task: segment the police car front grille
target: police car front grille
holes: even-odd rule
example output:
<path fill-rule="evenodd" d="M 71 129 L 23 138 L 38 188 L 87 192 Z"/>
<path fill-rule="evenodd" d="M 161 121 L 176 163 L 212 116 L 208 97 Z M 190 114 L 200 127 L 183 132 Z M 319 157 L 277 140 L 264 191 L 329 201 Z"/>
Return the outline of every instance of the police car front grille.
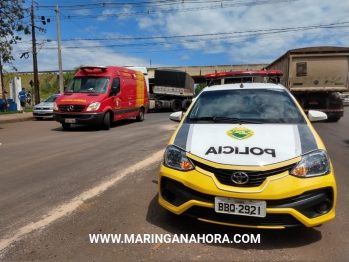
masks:
<path fill-rule="evenodd" d="M 60 111 L 67 112 L 82 112 L 84 110 L 85 106 L 86 105 L 60 105 L 58 106 Z M 73 107 L 70 111 L 70 106 L 74 106 Z"/>
<path fill-rule="evenodd" d="M 230 186 L 239 187 L 253 187 L 260 186 L 264 181 L 267 177 L 275 175 L 282 173 L 286 171 L 290 171 L 296 164 L 294 164 L 270 170 L 264 171 L 248 171 L 238 170 L 224 169 L 220 169 L 209 166 L 197 161 L 191 159 L 195 166 L 197 166 L 205 170 L 214 174 L 218 181 L 222 184 Z M 237 184 L 231 180 L 231 176 L 236 172 L 243 172 L 247 174 L 249 178 L 247 184 Z"/>

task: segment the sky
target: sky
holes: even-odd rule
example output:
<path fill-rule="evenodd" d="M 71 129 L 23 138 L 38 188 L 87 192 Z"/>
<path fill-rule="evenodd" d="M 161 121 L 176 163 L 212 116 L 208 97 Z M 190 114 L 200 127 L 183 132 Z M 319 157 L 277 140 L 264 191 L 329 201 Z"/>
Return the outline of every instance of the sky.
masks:
<path fill-rule="evenodd" d="M 35 25 L 39 28 L 36 30 L 38 71 L 58 71 L 58 42 L 55 6 L 58 5 L 63 70 L 70 70 L 82 65 L 114 65 L 118 66 L 129 65 L 150 67 L 177 66 L 201 66 L 255 64 L 266 64 L 270 63 L 291 49 L 314 46 L 336 46 L 349 47 L 349 0 L 171 0 L 35 0 Z M 33 72 L 31 35 L 26 35 L 14 47 L 13 54 L 15 58 L 13 64 L 19 72 Z M 24 52 L 29 52 L 28 58 L 19 58 Z M 30 7 L 32 0 L 27 0 L 25 6 Z M 12 72 L 11 66 L 6 65 L 5 70 Z M 44 17 L 46 25 L 41 22 Z"/>

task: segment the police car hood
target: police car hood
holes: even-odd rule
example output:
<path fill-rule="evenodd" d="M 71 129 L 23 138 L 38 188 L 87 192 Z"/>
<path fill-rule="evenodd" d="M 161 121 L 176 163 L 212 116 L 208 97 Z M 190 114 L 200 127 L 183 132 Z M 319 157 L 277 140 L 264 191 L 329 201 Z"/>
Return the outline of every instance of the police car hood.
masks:
<path fill-rule="evenodd" d="M 270 165 L 292 159 L 310 151 L 317 149 L 318 147 L 315 137 L 307 124 L 221 124 L 183 124 L 179 129 L 173 141 L 173 144 L 199 157 L 219 164 L 253 166 Z"/>

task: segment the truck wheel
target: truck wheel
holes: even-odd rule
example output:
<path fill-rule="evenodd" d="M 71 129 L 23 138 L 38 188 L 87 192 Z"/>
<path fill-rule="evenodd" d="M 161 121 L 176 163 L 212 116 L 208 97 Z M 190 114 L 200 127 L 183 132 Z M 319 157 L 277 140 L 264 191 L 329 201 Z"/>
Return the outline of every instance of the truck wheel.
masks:
<path fill-rule="evenodd" d="M 329 117 L 328 120 L 328 122 L 338 122 L 340 118 L 341 117 Z"/>
<path fill-rule="evenodd" d="M 42 118 L 44 117 L 35 117 L 35 119 L 39 121 L 44 119 Z"/>
<path fill-rule="evenodd" d="M 71 124 L 67 123 L 62 123 L 62 126 L 63 130 L 68 131 L 66 130 L 70 130 Z"/>
<path fill-rule="evenodd" d="M 103 130 L 109 130 L 110 128 L 110 112 L 106 112 L 106 114 L 105 114 L 101 125 Z"/>
<path fill-rule="evenodd" d="M 138 122 L 142 122 L 144 119 L 144 110 L 141 108 L 139 111 L 139 113 L 137 117 L 136 115 L 136 119 Z"/>
<path fill-rule="evenodd" d="M 171 109 L 172 107 L 173 112 L 181 111 L 182 109 L 182 104 L 180 100 L 172 100 L 171 105 Z"/>
<path fill-rule="evenodd" d="M 183 106 L 182 107 L 185 112 L 189 107 L 191 104 L 191 100 L 186 99 L 186 100 L 183 101 Z"/>

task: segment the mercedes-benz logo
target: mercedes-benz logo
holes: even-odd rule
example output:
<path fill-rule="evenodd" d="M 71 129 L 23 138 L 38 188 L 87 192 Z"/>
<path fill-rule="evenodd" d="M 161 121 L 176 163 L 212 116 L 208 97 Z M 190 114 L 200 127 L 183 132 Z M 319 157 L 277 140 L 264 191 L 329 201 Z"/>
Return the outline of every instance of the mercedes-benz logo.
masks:
<path fill-rule="evenodd" d="M 73 105 L 69 105 L 67 110 L 71 112 L 72 110 L 73 112 L 74 106 Z"/>
<path fill-rule="evenodd" d="M 232 182 L 234 182 L 236 184 L 246 184 L 249 180 L 249 178 L 247 174 L 243 172 L 236 172 L 232 174 L 231 177 Z"/>

